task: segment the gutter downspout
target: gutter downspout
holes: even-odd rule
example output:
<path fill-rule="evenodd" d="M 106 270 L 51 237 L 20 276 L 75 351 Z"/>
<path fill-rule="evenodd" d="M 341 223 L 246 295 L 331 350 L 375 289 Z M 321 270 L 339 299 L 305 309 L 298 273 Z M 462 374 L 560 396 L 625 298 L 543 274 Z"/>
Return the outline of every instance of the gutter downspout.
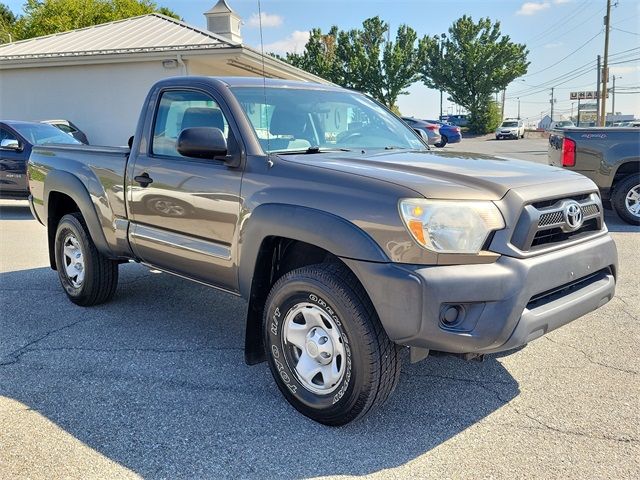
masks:
<path fill-rule="evenodd" d="M 177 61 L 179 65 L 181 65 L 182 68 L 184 72 L 184 75 L 187 76 L 189 75 L 187 66 L 185 62 L 184 62 L 181 54 L 177 54 Z"/>

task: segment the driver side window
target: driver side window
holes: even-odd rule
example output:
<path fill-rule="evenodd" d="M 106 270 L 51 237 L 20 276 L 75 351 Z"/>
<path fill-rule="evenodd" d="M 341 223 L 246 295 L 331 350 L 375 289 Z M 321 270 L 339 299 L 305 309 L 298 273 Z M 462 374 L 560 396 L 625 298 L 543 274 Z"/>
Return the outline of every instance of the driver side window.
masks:
<path fill-rule="evenodd" d="M 232 144 L 229 139 L 230 131 L 228 123 L 217 103 L 210 97 L 204 93 L 192 91 L 167 91 L 162 94 L 155 119 L 152 149 L 152 154 L 184 158 L 177 150 L 177 140 L 183 129 L 195 127 L 211 127 L 220 129 L 227 139 L 228 145 Z"/>

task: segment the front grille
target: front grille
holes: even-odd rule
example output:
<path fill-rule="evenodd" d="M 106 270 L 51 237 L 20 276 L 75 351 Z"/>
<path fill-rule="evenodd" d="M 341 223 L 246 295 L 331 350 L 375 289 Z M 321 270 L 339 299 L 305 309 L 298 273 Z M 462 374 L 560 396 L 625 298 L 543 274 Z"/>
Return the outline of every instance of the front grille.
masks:
<path fill-rule="evenodd" d="M 573 200 L 579 203 L 581 203 L 590 198 L 591 194 L 585 194 L 569 197 L 556 198 L 552 199 L 534 202 L 530 205 L 539 210 L 547 208 L 565 200 Z"/>
<path fill-rule="evenodd" d="M 512 236 L 511 243 L 522 251 L 526 251 L 544 248 L 576 240 L 580 238 L 592 235 L 603 228 L 602 208 L 600 198 L 596 193 L 567 197 L 563 197 L 537 201 L 525 206 Z M 565 211 L 570 202 L 578 202 L 583 218 L 583 224 L 579 229 L 572 231 L 570 227 L 566 222 Z"/>
<path fill-rule="evenodd" d="M 559 211 L 554 212 L 541 215 L 538 224 L 539 227 L 544 226 L 560 223 L 564 221 L 564 217 L 563 212 Z"/>
<path fill-rule="evenodd" d="M 595 215 L 599 213 L 598 206 L 594 204 L 592 204 L 581 208 L 584 217 Z"/>
<path fill-rule="evenodd" d="M 584 235 L 586 233 L 600 230 L 596 219 L 592 219 L 583 223 L 582 227 L 572 232 L 565 232 L 560 228 L 555 228 L 538 231 L 535 235 L 530 248 L 538 247 L 538 246 L 568 241 Z"/>

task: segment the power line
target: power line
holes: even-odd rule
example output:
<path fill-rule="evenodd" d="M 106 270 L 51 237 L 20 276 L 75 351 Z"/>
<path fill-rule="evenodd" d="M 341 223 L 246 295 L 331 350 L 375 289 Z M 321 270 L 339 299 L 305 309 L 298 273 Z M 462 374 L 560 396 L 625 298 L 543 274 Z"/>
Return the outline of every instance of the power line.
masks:
<path fill-rule="evenodd" d="M 584 0 L 580 5 L 573 9 L 566 15 L 562 17 L 555 23 L 554 23 L 534 36 L 529 38 L 525 43 L 529 44 L 529 43 L 537 41 L 545 36 L 549 33 L 553 32 L 558 26 L 563 24 L 569 17 L 575 18 L 575 13 L 576 11 L 580 12 L 585 11 L 581 8 L 586 5 L 589 0 Z"/>
<path fill-rule="evenodd" d="M 625 30 L 614 27 L 611 27 L 612 30 L 614 30 L 629 34 L 633 35 L 640 36 L 640 34 L 638 33 Z"/>
<path fill-rule="evenodd" d="M 572 70 L 547 81 L 546 81 L 539 85 L 530 85 L 531 88 L 529 88 L 513 93 L 513 95 L 524 94 L 539 88 L 545 88 L 560 80 L 562 80 L 574 73 L 578 72 L 585 68 L 589 69 L 593 68 L 595 61 L 590 61 Z M 634 52 L 639 51 L 640 47 L 636 47 L 609 55 L 613 58 L 617 60 L 621 60 L 629 57 L 635 54 Z"/>
<path fill-rule="evenodd" d="M 548 70 L 553 67 L 559 64 L 571 56 L 579 51 L 592 41 L 597 37 L 603 33 L 600 30 L 598 33 L 589 39 L 579 47 L 561 59 L 545 68 L 536 72 L 525 75 L 523 78 L 529 77 L 543 72 Z"/>
<path fill-rule="evenodd" d="M 563 30 L 562 33 L 562 37 L 565 37 L 570 33 L 574 31 L 601 13 L 605 10 L 605 6 L 587 18 L 582 22 L 579 24 L 574 26 L 574 27 L 567 30 Z M 542 44 L 538 44 L 531 47 L 533 48 Z"/>

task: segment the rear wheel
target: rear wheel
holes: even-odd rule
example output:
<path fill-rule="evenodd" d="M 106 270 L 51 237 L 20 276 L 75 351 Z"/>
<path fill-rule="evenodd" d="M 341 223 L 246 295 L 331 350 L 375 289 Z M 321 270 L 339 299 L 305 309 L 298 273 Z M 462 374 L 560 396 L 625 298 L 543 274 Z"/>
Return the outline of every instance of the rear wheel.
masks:
<path fill-rule="evenodd" d="M 448 142 L 448 137 L 445 135 L 441 135 L 441 141 L 435 144 L 435 146 L 439 148 L 443 148 Z"/>
<path fill-rule="evenodd" d="M 68 297 L 73 303 L 83 306 L 91 306 L 106 302 L 112 298 L 116 291 L 118 279 L 118 263 L 107 258 L 98 251 L 90 236 L 83 218 L 79 212 L 63 216 L 58 225 L 55 240 L 55 256 L 57 272 L 61 283 Z"/>
<path fill-rule="evenodd" d="M 320 264 L 298 269 L 284 275 L 273 287 L 267 300 L 263 324 L 266 354 L 273 377 L 284 396 L 296 409 L 309 418 L 327 425 L 342 425 L 362 417 L 385 401 L 397 385 L 400 373 L 399 347 L 392 343 L 386 334 L 364 290 L 350 271 L 342 265 Z"/>
<path fill-rule="evenodd" d="M 640 175 L 631 175 L 618 182 L 614 189 L 611 199 L 611 203 L 617 214 L 626 222 L 635 225 L 640 225 Z"/>

